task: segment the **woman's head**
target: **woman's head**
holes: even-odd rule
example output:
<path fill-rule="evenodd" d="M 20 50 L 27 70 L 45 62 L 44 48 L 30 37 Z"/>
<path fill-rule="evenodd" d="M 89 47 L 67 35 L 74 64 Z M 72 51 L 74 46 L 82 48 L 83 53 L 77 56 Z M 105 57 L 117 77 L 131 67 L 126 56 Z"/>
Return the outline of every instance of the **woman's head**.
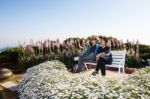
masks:
<path fill-rule="evenodd" d="M 98 43 L 101 44 L 102 40 L 102 38 L 99 38 Z"/>
<path fill-rule="evenodd" d="M 94 35 L 93 37 L 92 35 L 91 40 L 92 45 L 96 45 L 97 41 L 97 39 Z"/>
<path fill-rule="evenodd" d="M 108 40 L 107 45 L 109 47 L 111 47 L 111 40 Z"/>
<path fill-rule="evenodd" d="M 108 40 L 107 38 L 103 38 L 102 40 L 101 38 L 101 42 L 102 46 L 107 46 Z"/>

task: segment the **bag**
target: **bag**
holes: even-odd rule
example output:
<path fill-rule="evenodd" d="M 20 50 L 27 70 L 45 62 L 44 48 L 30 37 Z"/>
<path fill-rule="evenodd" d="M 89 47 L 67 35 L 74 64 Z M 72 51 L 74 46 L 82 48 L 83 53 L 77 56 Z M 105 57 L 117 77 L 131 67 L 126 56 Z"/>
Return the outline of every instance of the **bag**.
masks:
<path fill-rule="evenodd" d="M 102 54 L 100 57 L 105 59 L 107 61 L 109 59 L 109 55 L 107 54 Z"/>
<path fill-rule="evenodd" d="M 103 54 L 99 57 L 103 57 L 101 58 L 105 59 L 106 63 L 111 65 L 112 63 L 112 56 L 111 52 L 108 56 L 108 54 Z"/>

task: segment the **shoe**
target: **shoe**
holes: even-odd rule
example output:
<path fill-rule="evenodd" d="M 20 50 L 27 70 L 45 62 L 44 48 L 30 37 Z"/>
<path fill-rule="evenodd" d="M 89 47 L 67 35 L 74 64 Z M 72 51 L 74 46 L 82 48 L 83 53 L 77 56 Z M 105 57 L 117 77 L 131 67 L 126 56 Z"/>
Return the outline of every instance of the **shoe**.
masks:
<path fill-rule="evenodd" d="M 95 71 L 91 74 L 94 76 L 96 76 L 96 74 L 99 74 L 97 73 L 99 72 Z"/>
<path fill-rule="evenodd" d="M 77 72 L 78 68 L 78 65 L 75 65 L 73 68 L 74 72 Z"/>
<path fill-rule="evenodd" d="M 107 75 L 102 75 L 102 77 L 105 77 Z"/>

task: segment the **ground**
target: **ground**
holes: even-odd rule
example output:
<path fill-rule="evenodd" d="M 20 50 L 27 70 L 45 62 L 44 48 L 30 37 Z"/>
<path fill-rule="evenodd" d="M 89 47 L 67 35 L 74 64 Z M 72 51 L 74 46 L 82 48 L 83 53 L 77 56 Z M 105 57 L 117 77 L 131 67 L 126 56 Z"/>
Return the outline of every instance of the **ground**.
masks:
<path fill-rule="evenodd" d="M 4 87 L 12 86 L 19 83 L 19 82 L 22 78 L 23 74 L 16 74 L 11 77 L 5 80 L 1 81 L 0 82 L 0 99 L 16 99 L 18 97 L 18 93 L 16 92 L 14 92 L 6 88 L 3 87 L 6 86 Z"/>

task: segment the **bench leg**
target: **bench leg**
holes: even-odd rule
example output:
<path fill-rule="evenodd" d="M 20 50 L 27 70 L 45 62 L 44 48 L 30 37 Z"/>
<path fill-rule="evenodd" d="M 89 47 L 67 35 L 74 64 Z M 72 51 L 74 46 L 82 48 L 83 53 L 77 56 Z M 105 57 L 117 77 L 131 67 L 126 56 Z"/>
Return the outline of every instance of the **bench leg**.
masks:
<path fill-rule="evenodd" d="M 121 68 L 119 66 L 118 70 L 119 68 L 119 75 L 121 72 Z"/>
<path fill-rule="evenodd" d="M 88 69 L 87 64 L 84 64 L 84 65 L 86 69 L 87 71 Z"/>
<path fill-rule="evenodd" d="M 123 69 L 123 73 L 125 73 L 125 68 L 123 66 L 122 71 Z"/>

